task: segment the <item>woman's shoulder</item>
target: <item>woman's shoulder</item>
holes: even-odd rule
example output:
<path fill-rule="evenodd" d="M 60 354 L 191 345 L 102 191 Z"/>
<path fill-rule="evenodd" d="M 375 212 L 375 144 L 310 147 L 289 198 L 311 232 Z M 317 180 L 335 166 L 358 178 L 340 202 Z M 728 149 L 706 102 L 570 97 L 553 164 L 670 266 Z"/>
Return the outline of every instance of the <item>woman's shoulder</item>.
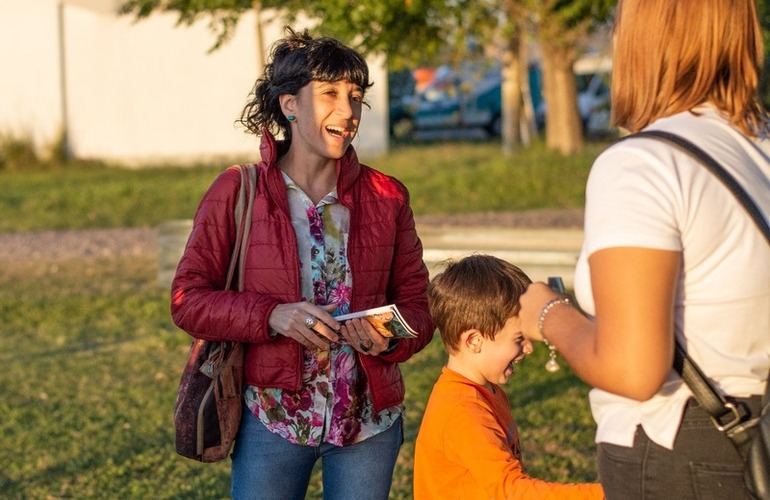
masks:
<path fill-rule="evenodd" d="M 708 107 L 701 107 L 659 119 L 644 128 L 642 132 L 657 131 L 672 133 L 707 149 L 709 144 L 725 144 L 736 143 L 734 135 L 739 134 L 715 109 Z M 688 159 L 683 163 L 691 163 L 689 154 L 661 138 L 631 134 L 621 138 L 609 146 L 597 159 L 594 166 L 640 163 L 649 167 L 652 164 L 669 167 L 681 164 L 683 159 Z"/>
<path fill-rule="evenodd" d="M 204 196 L 204 200 L 222 200 L 229 199 L 239 188 L 241 180 L 241 176 L 238 165 L 231 165 L 223 170 L 215 177 Z"/>
<path fill-rule="evenodd" d="M 375 168 L 364 164 L 360 164 L 360 169 L 359 178 L 364 186 L 370 191 L 380 195 L 387 195 L 401 197 L 407 195 L 407 188 L 400 180 Z"/>

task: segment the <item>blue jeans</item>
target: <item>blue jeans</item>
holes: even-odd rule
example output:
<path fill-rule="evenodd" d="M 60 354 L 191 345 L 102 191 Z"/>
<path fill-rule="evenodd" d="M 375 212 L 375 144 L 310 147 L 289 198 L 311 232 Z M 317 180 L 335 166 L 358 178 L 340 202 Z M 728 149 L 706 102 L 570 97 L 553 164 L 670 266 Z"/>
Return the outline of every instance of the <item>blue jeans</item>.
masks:
<path fill-rule="evenodd" d="M 741 500 L 750 498 L 744 487 L 742 459 L 729 439 L 715 428 L 709 416 L 694 399 L 690 399 L 672 450 L 661 447 L 650 440 L 640 425 L 637 428 L 632 448 L 603 443 L 598 444 L 598 464 L 600 480 L 608 500 Z M 740 400 L 747 403 L 754 415 L 758 415 L 760 397 Z"/>
<path fill-rule="evenodd" d="M 277 500 L 305 499 L 313 467 L 318 458 L 322 459 L 323 490 L 325 499 L 342 500 L 387 500 L 389 493 L 396 461 L 403 438 L 402 419 L 397 420 L 391 428 L 379 434 L 356 444 L 340 447 L 325 443 L 315 447 L 294 444 L 268 430 L 248 409 L 244 408 L 242 421 L 232 456 L 232 498 L 236 500 L 246 499 Z"/>

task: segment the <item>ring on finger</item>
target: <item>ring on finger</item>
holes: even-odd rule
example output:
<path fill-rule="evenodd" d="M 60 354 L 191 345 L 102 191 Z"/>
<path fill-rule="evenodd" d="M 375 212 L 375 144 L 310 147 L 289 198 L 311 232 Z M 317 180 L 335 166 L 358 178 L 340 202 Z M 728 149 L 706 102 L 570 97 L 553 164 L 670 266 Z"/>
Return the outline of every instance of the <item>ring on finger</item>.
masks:
<path fill-rule="evenodd" d="M 312 329 L 317 323 L 317 318 L 311 315 L 309 315 L 304 319 L 304 323 L 306 327 Z"/>
<path fill-rule="evenodd" d="M 359 340 L 359 347 L 362 351 L 367 352 L 373 347 L 373 341 L 370 339 L 363 339 Z"/>

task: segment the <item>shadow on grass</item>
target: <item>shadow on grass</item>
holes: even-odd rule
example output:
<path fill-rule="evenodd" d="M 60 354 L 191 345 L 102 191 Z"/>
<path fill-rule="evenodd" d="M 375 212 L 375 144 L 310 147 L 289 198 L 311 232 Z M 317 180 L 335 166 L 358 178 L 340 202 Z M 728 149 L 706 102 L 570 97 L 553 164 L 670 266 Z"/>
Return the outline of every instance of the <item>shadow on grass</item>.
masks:
<path fill-rule="evenodd" d="M 142 339 L 135 337 L 109 341 L 91 341 L 68 345 L 53 349 L 20 353 L 16 353 L 5 355 L 0 355 L 0 363 L 11 362 L 30 362 L 53 357 L 68 355 L 74 355 L 86 353 L 94 353 L 108 348 L 115 347 L 125 344 L 135 342 Z"/>

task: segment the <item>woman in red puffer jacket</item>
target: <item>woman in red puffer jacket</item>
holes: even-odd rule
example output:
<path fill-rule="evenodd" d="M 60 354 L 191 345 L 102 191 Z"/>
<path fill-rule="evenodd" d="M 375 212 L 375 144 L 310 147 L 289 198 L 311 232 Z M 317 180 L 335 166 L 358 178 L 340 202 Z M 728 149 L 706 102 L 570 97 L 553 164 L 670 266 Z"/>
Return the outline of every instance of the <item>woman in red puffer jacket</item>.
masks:
<path fill-rule="evenodd" d="M 359 54 L 331 38 L 315 38 L 287 29 L 288 36 L 277 43 L 241 120 L 251 132 L 262 136 L 258 180 L 245 259 L 243 292 L 222 290 L 235 237 L 234 208 L 241 178 L 237 169 L 228 169 L 216 179 L 200 203 L 191 235 L 172 284 L 172 315 L 175 323 L 195 338 L 246 342 L 244 414 L 232 458 L 232 494 L 234 498 L 304 498 L 314 463 L 322 456 L 324 492 L 326 498 L 387 498 L 398 451 L 403 440 L 402 425 L 404 386 L 398 365 L 429 344 L 434 330 L 427 304 L 428 272 L 424 263 L 406 188 L 397 180 L 360 163 L 351 144 L 358 129 L 366 90 L 371 86 L 366 63 Z M 365 320 L 336 321 L 338 315 L 395 303 L 408 323 L 418 332 L 417 338 L 385 339 Z"/>

